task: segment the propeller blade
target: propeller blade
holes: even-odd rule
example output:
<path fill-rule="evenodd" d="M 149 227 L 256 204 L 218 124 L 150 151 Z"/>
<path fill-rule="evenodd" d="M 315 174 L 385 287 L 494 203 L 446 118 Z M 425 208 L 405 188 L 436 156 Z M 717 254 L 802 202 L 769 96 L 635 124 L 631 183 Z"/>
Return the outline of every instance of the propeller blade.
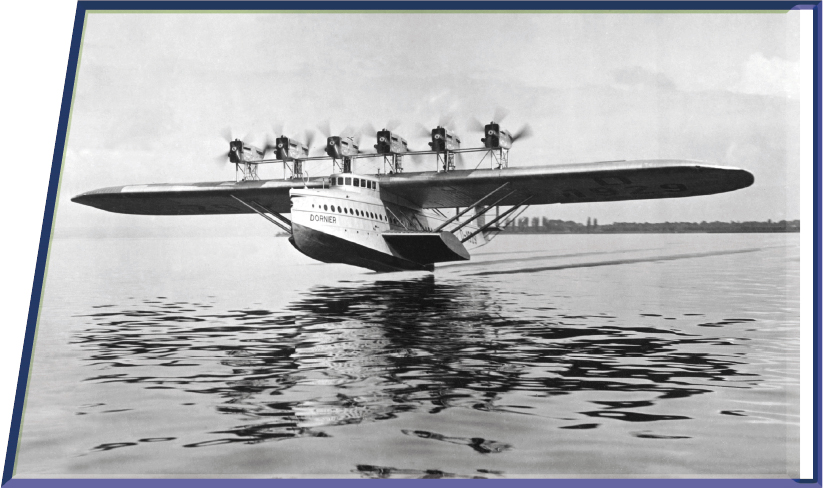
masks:
<path fill-rule="evenodd" d="M 221 167 L 222 167 L 227 163 L 229 162 L 229 157 L 227 152 L 226 154 L 222 154 L 213 158 L 213 161 Z"/>
<path fill-rule="evenodd" d="M 332 134 L 329 121 L 327 120 L 323 122 L 322 122 L 318 125 L 318 129 L 322 135 L 326 138 L 328 138 L 332 136 Z"/>
<path fill-rule="evenodd" d="M 232 132 L 230 128 L 229 127 L 225 127 L 221 130 L 220 134 L 223 139 L 228 143 L 232 141 L 233 140 L 232 136 Z"/>
<path fill-rule="evenodd" d="M 276 145 L 274 141 L 267 135 L 266 136 L 265 141 L 265 145 L 262 149 L 264 153 L 265 157 L 265 153 L 276 148 Z"/>
<path fill-rule="evenodd" d="M 358 131 L 351 126 L 347 126 L 341 131 L 339 135 L 342 137 L 350 137 L 354 138 L 358 133 Z"/>
<path fill-rule="evenodd" d="M 371 123 L 367 122 L 363 124 L 361 131 L 364 132 L 372 137 L 376 136 L 377 131 Z"/>
<path fill-rule="evenodd" d="M 495 108 L 494 115 L 494 122 L 500 123 L 506 118 L 509 113 L 510 112 L 506 109 L 502 107 L 499 106 Z"/>
<path fill-rule="evenodd" d="M 282 122 L 278 122 L 272 125 L 275 137 L 282 137 L 284 133 L 284 125 Z"/>
<path fill-rule="evenodd" d="M 429 129 L 422 125 L 422 124 L 418 123 L 417 126 L 417 132 L 420 138 L 421 137 L 425 137 L 430 139 L 432 134 L 431 129 Z"/>
<path fill-rule="evenodd" d="M 450 113 L 446 113 L 441 115 L 438 122 L 438 126 L 445 127 L 449 128 L 453 122 L 454 120 L 454 115 Z"/>
<path fill-rule="evenodd" d="M 393 132 L 400 126 L 400 122 L 396 119 L 390 119 L 386 124 L 384 127 L 388 130 Z"/>
<path fill-rule="evenodd" d="M 531 129 L 529 125 L 530 124 L 526 124 L 517 132 L 511 135 L 511 139 L 512 143 L 519 139 L 523 138 L 527 138 L 531 136 Z"/>
<path fill-rule="evenodd" d="M 314 131 L 306 130 L 306 145 L 309 151 L 310 152 L 312 148 L 312 145 L 315 135 Z"/>
<path fill-rule="evenodd" d="M 480 132 L 484 132 L 485 128 L 485 124 L 484 124 L 475 117 L 472 117 L 468 125 L 469 130 Z"/>

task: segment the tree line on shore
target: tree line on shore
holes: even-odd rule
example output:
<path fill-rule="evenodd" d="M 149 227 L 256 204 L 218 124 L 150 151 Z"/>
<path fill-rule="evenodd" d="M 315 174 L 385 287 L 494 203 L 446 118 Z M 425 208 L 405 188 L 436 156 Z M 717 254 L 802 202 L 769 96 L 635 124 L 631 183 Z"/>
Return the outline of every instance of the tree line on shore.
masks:
<path fill-rule="evenodd" d="M 771 232 L 800 232 L 800 220 L 728 222 L 665 222 L 661 223 L 615 222 L 611 224 L 598 225 L 597 220 L 589 218 L 585 224 L 576 222 L 536 217 L 521 217 L 504 228 L 504 232 L 509 233 L 572 233 L 576 234 L 587 233 L 748 233 Z"/>

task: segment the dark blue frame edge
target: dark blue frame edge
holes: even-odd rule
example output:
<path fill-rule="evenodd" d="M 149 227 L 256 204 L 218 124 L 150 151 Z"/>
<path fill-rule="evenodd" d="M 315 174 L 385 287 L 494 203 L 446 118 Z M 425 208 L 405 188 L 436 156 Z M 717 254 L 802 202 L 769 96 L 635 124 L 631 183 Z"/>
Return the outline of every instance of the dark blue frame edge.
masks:
<path fill-rule="evenodd" d="M 814 207 L 813 260 L 813 291 L 814 295 L 813 324 L 813 440 L 813 480 L 808 480 L 821 485 L 821 376 L 821 263 L 821 163 L 821 131 L 823 127 L 821 123 L 821 30 L 822 26 L 821 17 L 822 4 L 818 2 L 814 9 L 813 45 L 813 91 L 813 121 L 814 138 L 813 153 L 813 203 Z"/>
<path fill-rule="evenodd" d="M 262 1 L 247 0 L 233 1 L 179 0 L 163 1 L 78 1 L 75 16 L 43 220 L 16 390 L 1 486 L 11 481 L 18 448 L 25 394 L 31 365 L 34 341 L 64 151 L 86 12 L 90 10 L 313 10 L 467 10 L 471 9 L 494 10 L 600 10 L 785 10 L 814 7 L 813 41 L 813 128 L 814 132 L 813 155 L 813 294 L 813 478 L 793 482 L 821 484 L 821 370 L 821 148 L 821 27 L 822 2 L 794 1 L 729 1 L 685 0 L 681 1 L 635 0 L 614 2 L 601 0 L 583 1 L 438 1 Z M 306 486 L 332 481 L 305 479 L 184 479 L 169 478 L 165 479 L 119 479 L 115 482 L 120 486 L 135 487 L 150 483 L 155 486 L 189 485 L 208 488 L 242 482 L 247 486 L 273 483 Z M 112 479 L 18 479 L 14 485 L 43 486 L 59 483 L 64 487 L 110 486 Z M 616 488 L 659 485 L 661 481 L 670 486 L 692 484 L 695 479 L 612 479 L 607 482 Z M 792 481 L 780 479 L 713 479 L 701 481 L 709 486 L 773 486 Z M 517 484 L 560 483 L 567 485 L 587 485 L 604 483 L 606 479 L 558 479 L 554 480 L 518 480 Z M 364 480 L 338 480 L 334 484 L 353 485 Z M 485 480 L 484 483 L 503 484 L 512 480 Z M 416 480 L 392 480 L 393 483 L 420 483 Z M 475 482 L 471 480 L 448 480 L 450 484 Z"/>
<path fill-rule="evenodd" d="M 45 270 L 56 203 L 56 199 L 65 145 L 73 91 L 83 28 L 85 9 L 82 4 L 78 3 L 72 36 L 59 118 L 43 220 L 32 288 L 32 292 L 23 346 L 8 443 L 2 480 L 2 485 L 10 480 L 13 472 L 19 438 L 27 382 L 31 364 L 33 347 Z"/>

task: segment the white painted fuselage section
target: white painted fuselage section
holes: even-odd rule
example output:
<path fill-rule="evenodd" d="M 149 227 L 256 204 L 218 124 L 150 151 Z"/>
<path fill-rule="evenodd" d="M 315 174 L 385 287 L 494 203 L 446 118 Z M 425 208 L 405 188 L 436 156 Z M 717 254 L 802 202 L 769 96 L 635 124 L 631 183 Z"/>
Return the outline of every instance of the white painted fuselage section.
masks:
<path fill-rule="evenodd" d="M 395 254 L 381 234 L 388 232 L 432 232 L 448 219 L 446 215 L 435 210 L 423 209 L 407 202 L 403 202 L 384 191 L 381 196 L 378 177 L 352 174 L 341 174 L 330 177 L 331 185 L 322 189 L 294 189 L 290 191 L 293 243 L 301 252 L 325 262 L 340 262 L 358 265 L 350 254 L 368 255 L 368 259 L 403 259 Z M 483 221 L 481 217 L 454 233 L 461 240 L 479 228 Z M 464 242 L 465 249 L 472 249 L 486 244 L 489 238 L 482 232 Z M 449 231 L 474 215 L 473 211 L 468 213 L 450 224 L 442 230 Z M 378 253 L 384 256 L 371 254 Z"/>

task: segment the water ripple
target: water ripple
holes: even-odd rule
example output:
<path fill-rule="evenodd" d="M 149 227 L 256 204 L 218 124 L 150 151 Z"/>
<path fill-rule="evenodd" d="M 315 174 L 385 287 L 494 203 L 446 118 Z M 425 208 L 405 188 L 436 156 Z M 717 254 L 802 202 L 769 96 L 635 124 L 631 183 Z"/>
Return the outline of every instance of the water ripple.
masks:
<path fill-rule="evenodd" d="M 701 395 L 737 380 L 747 380 L 734 386 L 747 388 L 758 376 L 738 369 L 742 359 L 728 352 L 739 346 L 733 340 L 690 333 L 667 327 L 617 321 L 607 313 L 584 315 L 542 306 L 511 316 L 485 285 L 475 282 L 438 283 L 430 276 L 411 280 L 319 286 L 282 310 L 248 309 L 214 310 L 212 305 L 159 299 L 127 305 L 100 305 L 106 310 L 82 316 L 88 325 L 72 339 L 85 351 L 89 382 L 138 384 L 146 388 L 175 389 L 209 396 L 218 413 L 236 417 L 236 427 L 200 433 L 204 440 L 185 444 L 186 448 L 328 436 L 327 427 L 395 419 L 410 412 L 435 414 L 453 408 L 534 416 L 529 405 L 508 405 L 500 399 L 517 390 L 542 398 L 597 392 L 645 394 L 645 401 L 587 402 L 604 408 L 578 411 L 578 424 L 564 424 L 561 429 L 592 429 L 600 425 L 583 420 L 594 417 L 630 422 L 687 421 L 690 416 L 640 412 L 665 400 Z M 464 446 L 485 454 L 511 449 L 511 445 L 478 437 L 463 437 L 416 430 L 403 430 L 405 435 Z M 752 320 L 719 318 L 702 326 L 736 325 Z M 379 477 L 395 468 L 357 468 L 369 476 Z M 127 442 L 98 445 L 94 450 L 108 450 L 133 445 Z M 682 438 L 642 432 L 634 435 L 640 438 Z"/>

